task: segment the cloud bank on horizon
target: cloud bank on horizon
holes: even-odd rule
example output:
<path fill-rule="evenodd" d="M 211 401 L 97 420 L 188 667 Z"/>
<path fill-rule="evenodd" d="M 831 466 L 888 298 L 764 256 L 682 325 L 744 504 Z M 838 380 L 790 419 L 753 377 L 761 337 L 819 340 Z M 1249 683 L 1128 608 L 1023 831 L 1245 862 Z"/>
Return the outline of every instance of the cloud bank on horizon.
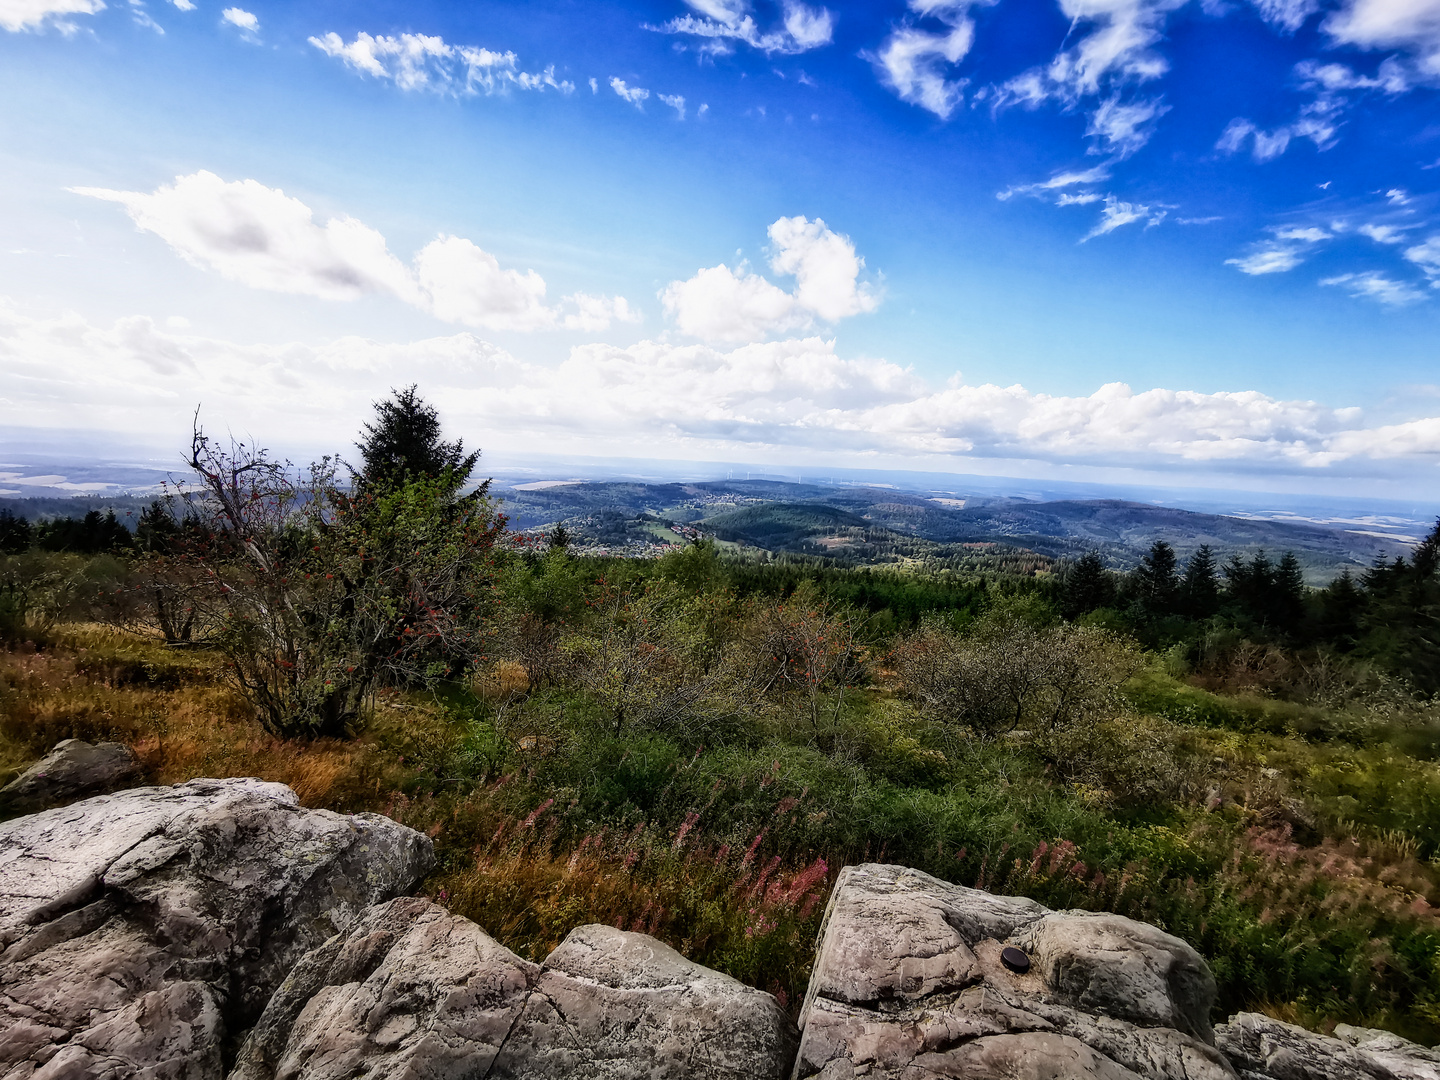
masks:
<path fill-rule="evenodd" d="M 357 410 L 397 381 L 421 381 L 453 417 L 521 444 L 709 456 L 874 458 L 961 469 L 975 459 L 1254 475 L 1414 476 L 1426 486 L 1440 457 L 1440 415 L 1424 371 L 1440 308 L 1440 127 L 1430 120 L 1440 87 L 1440 0 L 1259 0 L 1229 9 L 1179 0 L 1057 0 L 1035 19 L 1009 0 L 898 0 L 886 5 L 721 0 L 595 5 L 576 26 L 539 7 L 496 2 L 446 17 L 372 8 L 364 26 L 317 22 L 303 8 L 77 0 L 0 0 L 0 56 L 64 67 L 103 62 L 143 98 L 143 53 L 166 58 L 174 85 L 258 85 L 296 115 L 256 125 L 242 100 L 154 125 L 116 109 L 117 128 L 142 131 L 145 151 L 117 169 L 124 131 L 106 157 L 62 120 L 93 92 L 78 81 L 25 100 L 13 173 L 69 179 L 32 197 L 72 236 L 49 251 L 16 241 L 0 270 L 0 356 L 12 378 L 0 411 L 19 426 L 168 429 L 202 398 L 239 422 L 346 436 Z M 1215 312 L 1211 348 L 1242 351 L 1230 367 L 1171 362 L 1149 345 L 1187 304 Z M 1330 356 L 1272 361 L 1277 309 Z M 212 328 L 154 314 L 186 307 L 148 279 L 176 282 L 210 305 Z M 215 312 L 283 311 L 289 336 L 254 320 L 247 340 L 222 330 Z M 45 258 L 89 258 L 84 287 L 25 271 Z M 1047 346 L 1023 352 L 1012 329 L 1053 323 Z M 112 289 L 101 267 L 124 262 L 146 268 Z M 1347 361 L 1373 383 L 1326 379 Z M 229 118 L 231 142 L 205 128 Z"/>

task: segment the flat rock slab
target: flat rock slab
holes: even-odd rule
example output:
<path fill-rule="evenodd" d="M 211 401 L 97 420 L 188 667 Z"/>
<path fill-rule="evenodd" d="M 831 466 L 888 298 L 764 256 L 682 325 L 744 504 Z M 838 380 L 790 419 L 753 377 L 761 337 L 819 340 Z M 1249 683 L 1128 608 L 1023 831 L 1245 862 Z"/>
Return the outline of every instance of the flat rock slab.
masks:
<path fill-rule="evenodd" d="M 0 807 L 10 811 L 38 809 L 43 806 L 116 787 L 139 773 L 139 762 L 133 751 L 123 744 L 111 742 L 93 744 L 77 739 L 67 739 L 56 744 L 51 751 L 0 790 Z"/>
<path fill-rule="evenodd" d="M 1217 1043 L 1234 1065 L 1242 1080 L 1440 1080 L 1440 1053 L 1381 1030 L 1338 1025 L 1335 1037 L 1329 1037 L 1255 1013 L 1240 1013 L 1216 1029 Z"/>
<path fill-rule="evenodd" d="M 412 887 L 434 863 L 429 839 L 378 814 L 349 816 L 301 808 L 289 787 L 252 779 L 230 779 L 135 789 L 0 823 L 0 1080 L 149 1077 L 206 1080 L 221 1077 L 224 1047 L 252 1024 L 296 960 L 353 922 L 362 910 Z"/>
<path fill-rule="evenodd" d="M 1208 1017 L 1217 990 L 1208 967 L 1190 945 L 1149 925 L 1109 914 L 1052 911 L 1028 899 L 1001 896 L 957 886 L 904 867 L 868 864 L 843 869 L 826 912 L 812 980 L 801 1017 L 802 1038 L 793 1077 L 839 1080 L 862 1076 L 876 1080 L 1098 1078 L 1102 1080 L 1234 1080 L 1236 1074 L 1216 1048 Z M 1010 969 L 1000 958 L 1007 946 L 1022 950 L 1032 963 L 1023 974 Z"/>
<path fill-rule="evenodd" d="M 424 900 L 399 899 L 373 909 L 348 931 L 317 948 L 296 965 L 247 1039 L 229 1080 L 348 1080 L 354 1078 L 565 1080 L 782 1080 L 794 1053 L 794 1031 L 774 998 L 691 961 L 650 937 L 595 925 L 576 928 L 541 966 L 522 960 L 492 940 L 473 923 Z"/>

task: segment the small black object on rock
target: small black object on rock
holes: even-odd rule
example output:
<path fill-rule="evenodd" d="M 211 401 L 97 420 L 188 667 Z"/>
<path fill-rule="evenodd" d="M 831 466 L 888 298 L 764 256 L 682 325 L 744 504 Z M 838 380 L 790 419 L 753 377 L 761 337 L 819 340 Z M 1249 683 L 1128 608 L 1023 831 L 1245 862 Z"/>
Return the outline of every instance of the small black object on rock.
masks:
<path fill-rule="evenodd" d="M 1016 947 L 1005 947 L 1001 953 L 1001 960 L 1005 967 L 1018 974 L 1024 974 L 1028 972 L 1031 966 L 1031 961 L 1026 953 Z"/>

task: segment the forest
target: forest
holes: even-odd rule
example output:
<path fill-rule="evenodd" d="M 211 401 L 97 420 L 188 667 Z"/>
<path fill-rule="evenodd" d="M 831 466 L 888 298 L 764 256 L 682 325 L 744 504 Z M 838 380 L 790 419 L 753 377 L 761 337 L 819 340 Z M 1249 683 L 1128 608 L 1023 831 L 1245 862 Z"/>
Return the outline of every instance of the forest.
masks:
<path fill-rule="evenodd" d="M 1309 588 L 1293 553 L 1195 551 L 1183 562 L 1159 539 L 1134 571 L 1114 572 L 1100 555 L 937 568 L 859 567 L 799 554 L 757 561 L 700 536 L 653 560 L 576 555 L 563 528 L 540 537 L 513 532 L 478 472 L 479 454 L 445 438 L 436 412 L 410 387 L 379 403 L 360 431 L 355 465 L 331 457 L 300 469 L 256 447 L 193 434 L 190 483 L 155 500 L 131 529 L 110 514 L 34 522 L 0 512 L 0 769 L 13 772 L 63 737 L 118 738 L 138 750 L 150 783 L 246 774 L 291 784 L 306 806 L 383 812 L 434 837 L 440 865 L 423 890 L 524 956 L 541 957 L 574 926 L 596 921 L 645 931 L 799 1009 L 824 900 L 840 866 L 863 859 L 904 863 L 964 885 L 1148 920 L 1191 942 L 1210 961 L 1221 987 L 1217 1015 L 1247 1007 L 1322 1030 L 1340 1021 L 1385 1027 L 1430 1044 L 1440 1039 L 1440 525 L 1410 553 Z"/>

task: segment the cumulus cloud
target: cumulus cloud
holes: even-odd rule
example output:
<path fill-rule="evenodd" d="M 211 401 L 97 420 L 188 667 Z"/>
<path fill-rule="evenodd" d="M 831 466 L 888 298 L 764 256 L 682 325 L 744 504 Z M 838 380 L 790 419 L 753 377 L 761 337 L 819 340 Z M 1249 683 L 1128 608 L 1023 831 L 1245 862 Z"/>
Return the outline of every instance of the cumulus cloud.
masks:
<path fill-rule="evenodd" d="M 643 102 L 649 98 L 651 92 L 647 89 L 627 86 L 626 82 L 613 76 L 610 80 L 610 86 L 619 97 L 643 111 Z"/>
<path fill-rule="evenodd" d="M 223 9 L 222 16 L 222 22 L 233 26 L 248 34 L 253 34 L 258 31 L 259 25 L 258 17 L 253 13 L 237 7 Z"/>
<path fill-rule="evenodd" d="M 309 43 L 327 55 L 339 59 L 353 70 L 378 79 L 391 81 L 402 90 L 431 92 L 453 96 L 502 93 L 513 89 L 542 91 L 549 87 L 567 95 L 574 91 L 574 83 L 556 77 L 553 64 L 538 73 L 522 71 L 516 53 L 509 51 L 500 52 L 477 46 L 448 44 L 441 36 L 406 33 L 374 36 L 362 31 L 348 44 L 334 31 L 308 39 Z"/>
<path fill-rule="evenodd" d="M 998 106 L 1017 104 L 1032 108 L 1054 100 L 1069 109 L 1089 100 L 1100 100 L 1091 117 L 1087 133 L 1102 140 L 1094 149 L 1126 156 L 1141 148 L 1151 136 L 1155 122 L 1167 109 L 1156 99 L 1127 99 L 1132 88 L 1159 78 L 1169 70 L 1169 62 L 1153 48 L 1160 43 L 1167 18 L 1186 0 L 1059 0 L 1062 13 L 1071 20 L 1073 44 L 1059 51 L 1046 66 L 1033 68 L 1003 84 L 996 99 Z"/>
<path fill-rule="evenodd" d="M 970 12 L 973 7 L 989 4 L 995 0 L 910 0 L 909 10 L 916 15 L 933 20 L 933 27 L 907 21 L 898 26 L 873 55 L 868 55 L 882 82 L 902 100 L 926 109 L 946 120 L 961 102 L 967 80 L 950 78 L 950 71 L 969 53 L 974 41 L 975 27 Z"/>
<path fill-rule="evenodd" d="M 831 322 L 877 309 L 880 299 L 872 285 L 858 281 L 865 264 L 850 238 L 830 230 L 822 220 L 798 216 L 778 219 L 767 231 L 774 250 L 769 266 L 775 274 L 795 277 L 795 288 L 788 292 L 741 264 L 734 268 L 723 264 L 700 270 L 688 280 L 671 282 L 660 294 L 663 306 L 683 334 L 713 341 L 749 340 L 812 326 L 816 319 Z"/>
<path fill-rule="evenodd" d="M 502 268 L 496 258 L 465 239 L 444 234 L 422 248 L 409 267 L 391 252 L 383 235 L 356 219 L 343 215 L 318 224 L 309 205 L 252 179 L 230 182 L 203 170 L 148 193 L 77 187 L 75 193 L 121 204 L 139 229 L 156 234 L 186 261 L 252 288 L 344 301 L 375 293 L 392 295 L 443 320 L 490 329 L 531 330 L 562 326 L 597 330 L 602 317 L 630 320 L 636 317 L 623 300 L 573 295 L 554 308 L 545 302 L 546 284 L 536 272 Z"/>
<path fill-rule="evenodd" d="M 1108 384 L 1087 395 L 1055 396 L 1017 385 L 968 385 L 958 375 L 939 387 L 884 359 L 851 360 L 836 354 L 834 342 L 815 337 L 749 344 L 731 349 L 646 341 L 624 348 L 603 344 L 577 345 L 558 366 L 531 365 L 469 333 L 405 343 L 382 343 L 348 336 L 328 343 L 240 344 L 169 330 L 140 315 L 97 326 L 76 315 L 33 317 L 0 300 L 0 361 L 10 377 L 0 404 L 3 420 L 33 426 L 146 429 L 183 438 L 195 401 L 223 402 L 223 414 L 206 404 L 213 421 L 273 439 L 302 430 L 338 442 L 353 437 L 354 417 L 398 381 L 419 379 L 446 412 L 447 425 L 468 435 L 478 430 L 488 450 L 499 440 L 508 448 L 606 450 L 656 456 L 660 444 L 700 454 L 816 450 L 830 457 L 883 454 L 919 459 L 989 458 L 1152 467 L 1200 465 L 1233 470 L 1332 469 L 1348 461 L 1433 460 L 1440 454 L 1440 417 L 1370 427 L 1360 410 L 1278 399 L 1253 391 L 1209 393 Z"/>
<path fill-rule="evenodd" d="M 681 95 L 674 95 L 658 94 L 659 100 L 664 104 L 674 109 L 677 113 L 678 120 L 684 120 L 686 116 L 686 99 Z"/>
<path fill-rule="evenodd" d="M 1363 273 L 1348 273 L 1322 279 L 1320 284 L 1324 286 L 1342 286 L 1354 297 L 1371 299 L 1390 307 L 1404 306 L 1424 299 L 1424 293 L 1408 283 L 1393 280 L 1381 273 L 1372 271 Z"/>
<path fill-rule="evenodd" d="M 102 0 L 0 0 L 0 27 L 10 32 L 36 31 L 48 24 L 66 34 L 73 33 L 78 27 L 67 17 L 74 15 L 91 15 L 105 9 L 106 5 Z"/>
<path fill-rule="evenodd" d="M 715 54 L 729 53 L 735 43 L 741 43 L 770 55 L 794 55 L 825 46 L 833 40 L 835 14 L 823 6 L 812 7 L 798 0 L 783 0 L 780 23 L 763 32 L 751 13 L 749 0 L 685 0 L 695 13 L 676 17 L 658 25 L 645 24 L 645 29 L 663 33 L 701 38 L 703 51 Z"/>

